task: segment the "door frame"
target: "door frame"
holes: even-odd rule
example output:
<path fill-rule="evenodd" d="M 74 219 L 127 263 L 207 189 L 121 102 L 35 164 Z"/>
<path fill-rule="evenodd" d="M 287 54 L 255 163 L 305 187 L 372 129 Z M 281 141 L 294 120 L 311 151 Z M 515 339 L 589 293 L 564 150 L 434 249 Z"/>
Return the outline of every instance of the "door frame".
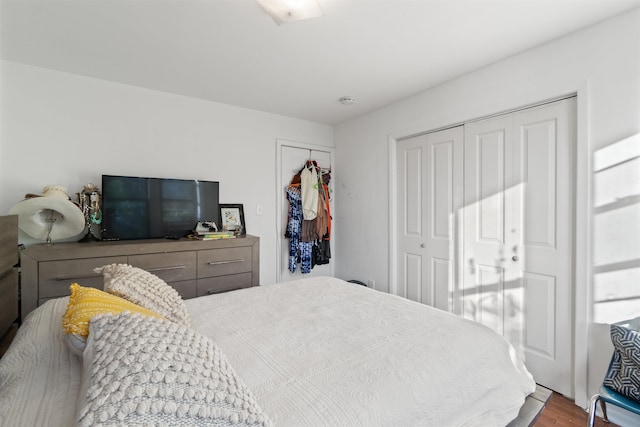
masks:
<path fill-rule="evenodd" d="M 284 184 L 282 181 L 282 148 L 287 147 L 313 151 L 321 151 L 330 153 L 332 179 L 334 179 L 335 173 L 335 147 L 314 144 L 291 140 L 276 138 L 276 222 L 275 226 L 276 234 L 276 282 L 282 281 L 282 269 L 283 263 L 282 248 L 284 236 L 284 213 L 282 207 L 285 199 L 284 192 Z M 335 275 L 335 256 L 330 265 L 331 276 Z M 332 244 L 332 251 L 336 248 L 335 234 L 331 236 Z M 335 196 L 332 201 L 332 212 L 335 212 Z"/>
<path fill-rule="evenodd" d="M 487 116 L 461 117 L 454 123 L 430 123 L 404 131 L 390 134 L 388 138 L 389 172 L 389 184 L 388 188 L 389 200 L 389 293 L 397 294 L 397 258 L 398 254 L 397 237 L 397 178 L 396 153 L 398 141 L 421 134 L 434 132 L 467 123 L 548 103 L 576 96 L 576 143 L 574 155 L 574 210 L 575 224 L 573 245 L 574 269 L 572 289 L 574 312 L 573 324 L 574 384 L 575 404 L 583 408 L 587 407 L 589 399 L 588 388 L 589 326 L 592 320 L 590 307 L 593 300 L 591 243 L 592 239 L 591 195 L 593 176 L 592 163 L 593 159 L 589 128 L 589 116 L 590 94 L 588 81 L 582 81 L 575 91 L 525 104 L 517 105 L 499 112 L 487 112 Z M 457 281 L 460 266 L 456 265 L 453 270 Z M 578 282 L 582 286 L 577 289 Z"/>

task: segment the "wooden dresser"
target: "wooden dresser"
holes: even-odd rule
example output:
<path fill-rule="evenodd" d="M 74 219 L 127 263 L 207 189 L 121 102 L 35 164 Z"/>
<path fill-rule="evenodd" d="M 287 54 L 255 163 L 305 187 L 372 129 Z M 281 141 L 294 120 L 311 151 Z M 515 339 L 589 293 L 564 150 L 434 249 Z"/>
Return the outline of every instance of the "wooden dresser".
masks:
<path fill-rule="evenodd" d="M 0 216 L 0 338 L 4 335 L 11 326 L 19 317 L 18 292 L 18 271 L 16 267 L 18 260 L 18 215 Z"/>
<path fill-rule="evenodd" d="M 78 243 L 58 243 L 49 246 L 45 244 L 32 246 L 22 251 L 21 258 L 22 275 L 21 280 L 21 318 L 49 299 L 69 295 L 69 284 L 76 282 L 83 286 L 103 288 L 103 277 L 92 269 L 108 264 L 129 264 L 146 270 L 158 276 L 176 289 L 185 299 L 259 285 L 259 237 L 247 235 L 233 239 L 204 241 L 183 239 L 177 241 L 161 239 L 133 241 Z"/>

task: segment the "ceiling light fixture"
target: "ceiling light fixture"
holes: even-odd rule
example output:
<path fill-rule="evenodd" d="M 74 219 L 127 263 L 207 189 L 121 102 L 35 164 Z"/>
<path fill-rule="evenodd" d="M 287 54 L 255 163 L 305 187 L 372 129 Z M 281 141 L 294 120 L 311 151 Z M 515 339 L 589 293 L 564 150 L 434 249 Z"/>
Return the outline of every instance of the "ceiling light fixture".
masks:
<path fill-rule="evenodd" d="M 279 25 L 317 17 L 323 16 L 323 12 L 318 3 L 317 0 L 256 0 L 267 12 L 274 20 Z"/>

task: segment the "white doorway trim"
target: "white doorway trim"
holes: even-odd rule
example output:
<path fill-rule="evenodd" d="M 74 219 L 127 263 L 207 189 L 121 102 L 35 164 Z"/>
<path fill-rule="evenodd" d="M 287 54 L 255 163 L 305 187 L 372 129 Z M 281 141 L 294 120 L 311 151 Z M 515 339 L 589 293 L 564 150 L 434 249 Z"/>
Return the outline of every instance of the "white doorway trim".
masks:
<path fill-rule="evenodd" d="M 589 129 L 590 103 L 589 81 L 584 81 L 577 90 L 577 131 L 575 192 L 575 215 L 576 221 L 575 230 L 576 234 L 574 244 L 575 270 L 574 274 L 576 287 L 580 283 L 584 284 L 581 289 L 574 289 L 575 300 L 574 337 L 574 358 L 575 404 L 583 408 L 587 408 L 590 397 L 588 389 L 588 370 L 589 326 L 592 321 L 593 289 L 592 278 L 592 218 L 590 214 L 592 210 L 593 155 Z"/>
<path fill-rule="evenodd" d="M 592 260 L 591 246 L 592 240 L 592 219 L 590 214 L 592 203 L 591 193 L 592 189 L 592 154 L 589 127 L 590 105 L 589 81 L 584 81 L 577 85 L 577 90 L 573 91 L 573 95 L 577 95 L 577 113 L 576 130 L 577 140 L 575 152 L 575 200 L 574 261 L 575 265 L 573 291 L 574 299 L 573 340 L 574 384 L 575 404 L 586 409 L 589 400 L 588 379 L 589 326 L 592 319 L 592 274 L 591 270 Z M 397 209 L 397 167 L 396 158 L 397 142 L 403 139 L 425 133 L 438 131 L 450 127 L 461 125 L 467 122 L 481 119 L 481 117 L 470 117 L 455 123 L 433 123 L 409 130 L 391 134 L 388 138 L 389 148 L 389 188 L 389 226 L 389 293 L 397 293 Z M 523 106 L 515 106 L 511 111 L 538 105 L 544 102 L 538 102 Z M 549 98 L 545 103 L 565 98 L 572 95 L 564 94 L 559 96 Z M 493 111 L 486 114 L 495 115 Z"/>
<path fill-rule="evenodd" d="M 282 254 L 282 248 L 285 224 L 285 219 L 283 210 L 284 196 L 284 187 L 285 183 L 282 182 L 282 148 L 285 147 L 297 148 L 305 150 L 329 152 L 331 157 L 332 179 L 335 175 L 335 147 L 312 144 L 303 142 L 283 139 L 276 139 L 276 222 L 275 226 L 276 234 L 276 260 L 277 264 L 276 271 L 276 282 L 282 281 L 282 267 L 283 263 Z M 335 270 L 335 256 L 333 256 L 330 265 L 332 275 Z M 332 249 L 336 247 L 335 242 L 335 236 L 332 234 Z M 335 212 L 335 200 L 332 200 L 332 208 Z"/>

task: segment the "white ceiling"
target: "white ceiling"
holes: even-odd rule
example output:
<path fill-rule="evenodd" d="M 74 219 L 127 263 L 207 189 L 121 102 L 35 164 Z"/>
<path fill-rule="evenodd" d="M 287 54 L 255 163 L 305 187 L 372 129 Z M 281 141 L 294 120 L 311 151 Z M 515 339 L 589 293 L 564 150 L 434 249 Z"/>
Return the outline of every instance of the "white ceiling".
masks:
<path fill-rule="evenodd" d="M 325 17 L 278 26 L 254 0 L 1 0 L 0 52 L 2 59 L 178 94 L 330 124 L 335 124 L 376 109 L 516 53 L 639 6 L 640 0 L 448 0 L 319 0 Z M 337 100 L 344 95 L 356 97 L 356 105 L 344 106 Z"/>

